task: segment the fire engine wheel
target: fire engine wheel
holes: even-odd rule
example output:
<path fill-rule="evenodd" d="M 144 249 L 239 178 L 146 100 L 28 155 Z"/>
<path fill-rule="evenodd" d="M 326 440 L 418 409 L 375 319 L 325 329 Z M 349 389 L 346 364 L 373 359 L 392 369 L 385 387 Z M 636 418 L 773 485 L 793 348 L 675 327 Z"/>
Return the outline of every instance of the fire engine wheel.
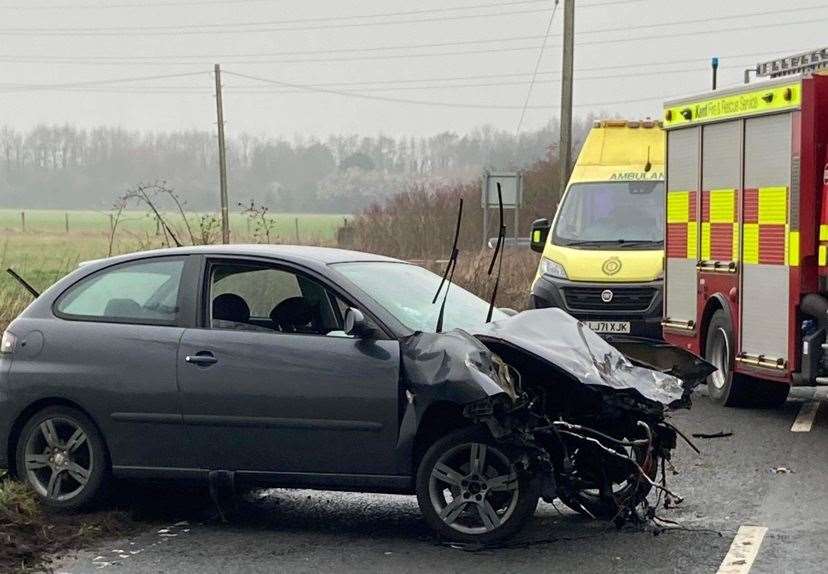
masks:
<path fill-rule="evenodd" d="M 789 384 L 761 380 L 734 372 L 735 354 L 735 342 L 729 318 L 723 310 L 718 310 L 713 315 L 708 325 L 705 349 L 705 358 L 718 369 L 708 377 L 707 386 L 710 397 L 716 402 L 731 407 L 775 407 L 785 403 L 789 390 Z"/>

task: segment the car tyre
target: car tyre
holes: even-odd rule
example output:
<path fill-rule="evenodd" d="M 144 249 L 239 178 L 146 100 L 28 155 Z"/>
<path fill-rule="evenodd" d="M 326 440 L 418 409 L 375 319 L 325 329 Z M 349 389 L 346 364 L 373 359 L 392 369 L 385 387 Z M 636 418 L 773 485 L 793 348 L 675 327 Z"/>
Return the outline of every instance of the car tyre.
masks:
<path fill-rule="evenodd" d="M 484 545 L 499 542 L 517 533 L 534 514 L 540 495 L 540 480 L 521 468 L 518 451 L 496 442 L 486 428 L 471 427 L 453 432 L 434 443 L 426 452 L 419 466 L 416 479 L 416 489 L 419 506 L 426 522 L 441 539 L 467 544 Z"/>
<path fill-rule="evenodd" d="M 720 309 L 714 313 L 708 325 L 705 347 L 705 359 L 717 367 L 717 371 L 708 376 L 707 386 L 710 397 L 716 402 L 728 407 L 756 407 L 771 408 L 784 404 L 790 389 L 789 384 L 763 380 L 734 372 L 735 356 L 735 341 L 730 320 L 725 311 Z"/>
<path fill-rule="evenodd" d="M 16 451 L 17 476 L 32 488 L 43 506 L 50 510 L 71 511 L 87 508 L 104 493 L 110 477 L 108 453 L 103 438 L 92 420 L 78 409 L 62 406 L 52 406 L 39 411 L 26 422 L 19 436 Z"/>

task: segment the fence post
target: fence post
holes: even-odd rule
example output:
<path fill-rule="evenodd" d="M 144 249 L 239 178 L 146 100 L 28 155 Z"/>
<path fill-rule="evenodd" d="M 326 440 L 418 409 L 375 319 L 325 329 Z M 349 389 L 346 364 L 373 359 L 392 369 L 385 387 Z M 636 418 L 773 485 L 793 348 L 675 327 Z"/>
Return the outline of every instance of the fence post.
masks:
<path fill-rule="evenodd" d="M 299 221 L 298 217 L 296 217 L 295 220 L 295 228 L 296 244 L 299 244 L 300 242 Z"/>
<path fill-rule="evenodd" d="M 21 226 L 22 232 L 26 233 L 26 228 L 25 211 L 21 211 Z"/>
<path fill-rule="evenodd" d="M 69 216 L 68 212 L 65 212 L 65 232 L 68 233 L 69 233 L 70 229 L 69 220 Z"/>

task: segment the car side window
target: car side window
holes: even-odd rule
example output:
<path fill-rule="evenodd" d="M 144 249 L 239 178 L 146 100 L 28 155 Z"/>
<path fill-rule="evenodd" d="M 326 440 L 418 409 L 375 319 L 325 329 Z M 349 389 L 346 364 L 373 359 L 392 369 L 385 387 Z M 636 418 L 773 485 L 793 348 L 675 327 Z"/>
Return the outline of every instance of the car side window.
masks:
<path fill-rule="evenodd" d="M 307 276 L 277 267 L 254 264 L 217 263 L 211 266 L 209 284 L 209 327 L 215 329 L 325 335 L 341 331 L 341 315 L 333 304 L 335 300 L 324 286 Z"/>
<path fill-rule="evenodd" d="M 184 264 L 184 258 L 148 260 L 118 266 L 95 273 L 69 288 L 58 300 L 55 307 L 56 314 L 65 318 L 102 321 L 157 324 L 174 324 L 178 314 L 178 295 Z"/>

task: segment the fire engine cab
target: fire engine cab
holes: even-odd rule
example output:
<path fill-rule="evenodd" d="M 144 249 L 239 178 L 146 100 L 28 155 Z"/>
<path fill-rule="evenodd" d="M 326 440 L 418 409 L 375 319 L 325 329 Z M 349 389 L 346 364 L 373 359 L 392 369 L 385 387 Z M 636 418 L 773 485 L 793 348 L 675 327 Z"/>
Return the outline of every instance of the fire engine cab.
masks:
<path fill-rule="evenodd" d="M 666 182 L 666 242 L 663 333 L 665 340 L 699 354 L 719 368 L 708 380 L 710 397 L 727 406 L 771 406 L 784 402 L 792 385 L 828 385 L 828 154 L 828 48 L 756 65 L 754 73 L 765 81 L 666 102 L 663 119 L 667 135 Z"/>

